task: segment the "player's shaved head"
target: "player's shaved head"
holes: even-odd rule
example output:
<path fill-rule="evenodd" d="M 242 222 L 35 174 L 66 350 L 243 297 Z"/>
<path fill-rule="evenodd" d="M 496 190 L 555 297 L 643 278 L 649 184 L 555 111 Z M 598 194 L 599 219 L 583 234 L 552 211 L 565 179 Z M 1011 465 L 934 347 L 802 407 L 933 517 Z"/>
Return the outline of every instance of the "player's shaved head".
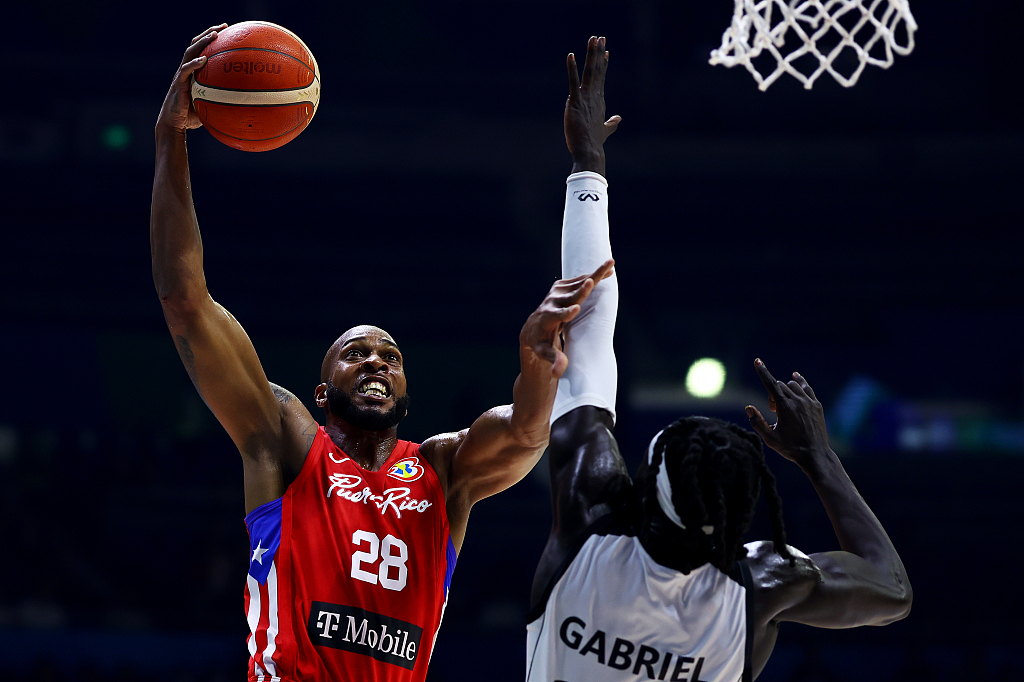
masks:
<path fill-rule="evenodd" d="M 347 330 L 335 340 L 327 352 L 322 364 L 320 382 L 326 383 L 330 375 L 330 371 L 337 359 L 342 348 L 352 340 L 361 337 L 370 336 L 381 337 L 384 341 L 397 348 L 397 344 L 389 333 L 378 327 L 371 325 L 357 325 Z"/>

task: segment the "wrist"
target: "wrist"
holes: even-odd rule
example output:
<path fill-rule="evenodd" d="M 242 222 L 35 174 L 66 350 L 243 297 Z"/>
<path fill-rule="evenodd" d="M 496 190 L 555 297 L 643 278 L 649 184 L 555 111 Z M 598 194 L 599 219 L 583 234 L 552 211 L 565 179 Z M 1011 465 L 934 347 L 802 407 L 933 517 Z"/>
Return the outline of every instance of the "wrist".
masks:
<path fill-rule="evenodd" d="M 826 444 L 825 446 L 805 448 L 799 455 L 799 459 L 796 460 L 803 471 L 810 479 L 815 480 L 819 479 L 833 466 L 840 463 L 838 457 L 832 449 Z"/>
<path fill-rule="evenodd" d="M 155 137 L 157 144 L 168 143 L 174 144 L 185 140 L 187 130 L 174 128 L 166 124 L 158 123 L 155 128 Z"/>
<path fill-rule="evenodd" d="M 157 126 L 156 134 L 158 150 L 165 147 L 171 147 L 185 143 L 185 131 L 166 127 L 168 126 Z"/>
<path fill-rule="evenodd" d="M 572 154 L 573 162 L 572 173 L 588 171 L 596 172 L 604 176 L 606 167 L 606 160 L 603 150 L 588 150 L 581 152 L 575 152 Z"/>
<path fill-rule="evenodd" d="M 155 147 L 157 162 L 161 164 L 161 160 L 168 161 L 176 159 L 187 159 L 186 130 L 177 130 L 164 126 L 158 126 L 155 135 Z"/>
<path fill-rule="evenodd" d="M 521 370 L 525 372 L 536 362 L 540 359 L 535 350 L 534 339 L 525 325 L 520 334 L 519 343 L 519 353 Z"/>

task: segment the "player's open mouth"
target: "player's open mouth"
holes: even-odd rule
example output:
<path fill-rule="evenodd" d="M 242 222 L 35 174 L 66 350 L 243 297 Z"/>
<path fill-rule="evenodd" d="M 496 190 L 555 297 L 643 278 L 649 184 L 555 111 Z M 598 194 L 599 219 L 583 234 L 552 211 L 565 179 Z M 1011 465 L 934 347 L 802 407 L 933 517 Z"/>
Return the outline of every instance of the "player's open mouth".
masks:
<path fill-rule="evenodd" d="M 368 379 L 359 386 L 359 393 L 370 398 L 383 399 L 387 398 L 390 394 L 390 388 L 384 383 L 375 379 Z"/>

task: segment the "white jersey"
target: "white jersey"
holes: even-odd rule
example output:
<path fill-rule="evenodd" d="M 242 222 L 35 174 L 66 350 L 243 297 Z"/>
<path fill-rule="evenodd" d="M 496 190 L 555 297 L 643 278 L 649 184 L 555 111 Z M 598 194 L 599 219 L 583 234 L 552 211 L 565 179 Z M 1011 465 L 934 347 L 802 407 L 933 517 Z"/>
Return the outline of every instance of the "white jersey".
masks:
<path fill-rule="evenodd" d="M 687 575 L 656 563 L 634 536 L 591 534 L 561 576 L 557 576 L 545 603 L 536 606 L 533 615 L 543 606 L 544 610 L 527 625 L 527 682 L 626 682 L 656 679 L 677 682 L 739 682 L 744 670 L 747 634 L 745 587 L 708 563 Z"/>

